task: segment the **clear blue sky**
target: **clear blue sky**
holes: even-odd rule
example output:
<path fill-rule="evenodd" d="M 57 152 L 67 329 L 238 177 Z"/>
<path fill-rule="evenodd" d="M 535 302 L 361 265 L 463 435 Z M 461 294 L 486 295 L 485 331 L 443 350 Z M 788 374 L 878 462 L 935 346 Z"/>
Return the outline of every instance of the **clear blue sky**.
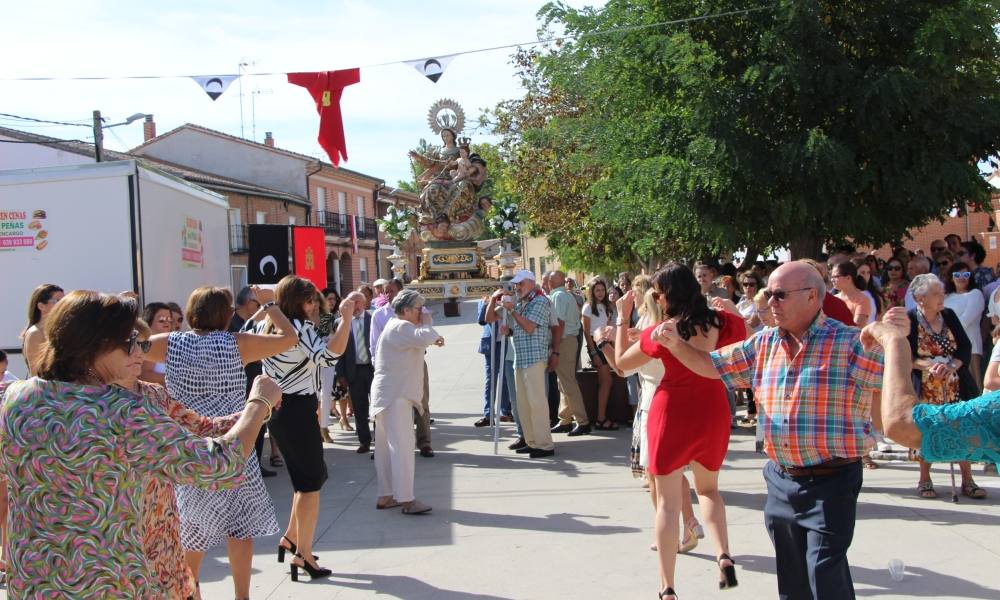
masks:
<path fill-rule="evenodd" d="M 133 2 L 89 0 L 7 3 L 4 9 L 5 33 L 0 38 L 0 78 L 234 73 L 241 61 L 256 62 L 249 73 L 329 70 L 438 55 L 536 39 L 538 0 L 506 0 L 502 2 L 300 1 Z M 388 185 L 410 175 L 406 153 L 421 137 L 432 138 L 426 122 L 427 109 L 437 98 L 449 97 L 460 103 L 473 123 L 481 110 L 520 93 L 509 59 L 512 50 L 458 56 L 435 85 L 408 66 L 400 64 L 362 70 L 362 82 L 346 89 L 342 103 L 350 161 L 344 166 L 385 179 Z M 159 134 L 189 121 L 240 136 L 240 96 L 237 82 L 214 103 L 188 78 L 153 80 L 69 81 L 34 82 L 0 81 L 0 112 L 46 119 L 87 122 L 93 110 L 98 108 L 111 123 L 137 112 L 154 113 Z M 281 147 L 325 158 L 315 139 L 319 120 L 308 93 L 277 75 L 243 78 L 244 137 L 252 138 L 254 117 L 257 142 L 270 130 Z M 19 128 L 57 137 L 93 140 L 86 128 L 31 125 L 0 117 L 0 126 Z M 126 149 L 142 142 L 141 123 L 109 129 L 104 143 L 111 149 Z M 576 0 L 567 3 L 579 6 L 604 2 Z M 471 133 L 475 142 L 485 137 Z"/>

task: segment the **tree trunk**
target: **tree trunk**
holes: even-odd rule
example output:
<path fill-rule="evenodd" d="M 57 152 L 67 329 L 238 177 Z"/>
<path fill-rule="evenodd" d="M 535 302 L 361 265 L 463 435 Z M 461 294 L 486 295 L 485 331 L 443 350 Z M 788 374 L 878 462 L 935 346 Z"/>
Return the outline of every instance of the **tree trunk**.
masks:
<path fill-rule="evenodd" d="M 756 260 L 757 256 L 761 254 L 760 248 L 755 247 L 748 247 L 744 258 L 738 267 L 739 272 L 745 271 L 751 268 Z"/>
<path fill-rule="evenodd" d="M 818 260 L 824 242 L 819 238 L 808 236 L 802 236 L 792 240 L 789 244 L 791 259 L 794 260 L 809 258 Z"/>

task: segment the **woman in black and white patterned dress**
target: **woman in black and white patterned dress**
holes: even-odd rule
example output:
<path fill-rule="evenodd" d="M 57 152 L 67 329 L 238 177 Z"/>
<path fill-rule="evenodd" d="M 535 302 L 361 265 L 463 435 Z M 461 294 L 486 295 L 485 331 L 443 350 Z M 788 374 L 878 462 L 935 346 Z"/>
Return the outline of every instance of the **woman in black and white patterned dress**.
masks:
<path fill-rule="evenodd" d="M 351 330 L 351 316 L 354 310 L 353 303 L 346 300 L 340 304 L 341 323 L 326 342 L 306 315 L 314 312 L 318 294 L 315 287 L 309 280 L 290 275 L 278 282 L 274 296 L 282 311 L 290 317 L 298 335 L 298 343 L 287 351 L 263 361 L 264 372 L 278 382 L 283 392 L 283 406 L 275 412 L 269 424 L 269 430 L 284 458 L 294 491 L 291 513 L 287 529 L 279 542 L 278 561 L 282 563 L 286 550 L 295 553 L 291 568 L 292 580 L 297 581 L 298 568 L 306 570 L 311 579 L 330 575 L 330 570 L 319 567 L 311 551 L 319 509 L 319 493 L 328 475 L 323 453 L 323 442 L 317 418 L 319 403 L 317 393 L 320 387 L 320 367 L 331 367 L 346 348 Z M 244 331 L 267 332 L 274 326 L 267 320 L 261 322 L 251 319 L 244 326 Z"/>
<path fill-rule="evenodd" d="M 151 349 L 147 356 L 150 360 L 166 362 L 166 382 L 169 395 L 188 408 L 208 417 L 229 415 L 242 409 L 246 399 L 245 364 L 271 356 L 293 347 L 298 338 L 291 323 L 272 302 L 273 292 L 255 289 L 262 307 L 254 317 L 261 318 L 266 314 L 277 326 L 274 334 L 229 333 L 227 329 L 233 313 L 233 297 L 226 288 L 203 287 L 194 291 L 188 301 L 186 315 L 192 331 L 153 335 Z M 247 460 L 243 484 L 234 489 L 214 491 L 188 486 L 176 486 L 182 543 L 188 565 L 197 581 L 204 553 L 213 546 L 227 541 L 236 598 L 249 598 L 253 537 L 272 535 L 278 531 L 274 507 L 262 480 L 256 454 L 251 452 Z"/>

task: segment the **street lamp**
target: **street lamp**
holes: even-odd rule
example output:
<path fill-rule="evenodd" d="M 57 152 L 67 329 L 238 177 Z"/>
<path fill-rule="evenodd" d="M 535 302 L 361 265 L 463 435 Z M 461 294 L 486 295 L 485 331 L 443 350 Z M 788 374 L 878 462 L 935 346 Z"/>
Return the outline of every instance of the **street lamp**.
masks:
<path fill-rule="evenodd" d="M 99 110 L 93 111 L 93 128 L 95 143 L 95 154 L 96 162 L 102 162 L 103 148 L 103 129 L 114 127 L 122 125 L 127 125 L 149 116 L 145 113 L 136 113 L 126 118 L 125 121 L 108 125 L 103 125 L 103 119 Z"/>

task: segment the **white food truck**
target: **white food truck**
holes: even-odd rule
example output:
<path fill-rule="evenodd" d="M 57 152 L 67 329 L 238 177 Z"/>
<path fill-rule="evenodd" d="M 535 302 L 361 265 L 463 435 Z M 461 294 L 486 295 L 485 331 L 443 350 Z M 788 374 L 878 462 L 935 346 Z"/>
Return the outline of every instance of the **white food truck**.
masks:
<path fill-rule="evenodd" d="M 175 301 L 183 305 L 191 291 L 203 285 L 229 286 L 228 204 L 225 197 L 131 160 L 43 168 L 0 171 L 0 310 L 0 347 L 8 353 L 11 373 L 21 378 L 27 374 L 21 354 L 20 335 L 26 324 L 30 292 L 39 284 L 54 283 L 66 290 L 87 289 L 114 293 L 128 290 L 137 291 L 142 301 Z"/>

